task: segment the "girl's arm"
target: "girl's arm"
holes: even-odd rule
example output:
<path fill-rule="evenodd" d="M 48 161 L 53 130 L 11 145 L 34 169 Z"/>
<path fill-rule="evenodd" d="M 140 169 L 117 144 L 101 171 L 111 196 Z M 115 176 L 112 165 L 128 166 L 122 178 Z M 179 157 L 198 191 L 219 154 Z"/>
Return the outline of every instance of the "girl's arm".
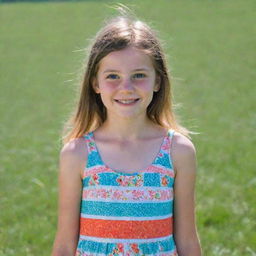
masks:
<path fill-rule="evenodd" d="M 60 154 L 59 169 L 59 191 L 58 214 L 58 224 L 57 231 L 54 243 L 52 252 L 52 256 L 74 256 L 79 236 L 79 224 L 80 210 L 81 190 L 82 186 L 81 179 L 81 175 L 85 162 L 85 157 L 83 153 L 85 147 L 82 143 L 81 139 L 75 139 L 64 146 Z M 83 147 L 83 151 L 81 150 Z"/>
<path fill-rule="evenodd" d="M 176 133 L 173 138 L 172 147 L 172 152 L 171 152 L 173 161 L 174 169 L 176 173 L 174 189 L 174 238 L 176 243 L 178 255 L 181 256 L 201 256 L 201 249 L 199 239 L 197 233 L 195 219 L 195 192 L 196 170 L 196 152 L 195 148 L 193 144 L 189 139 L 182 135 L 178 133 Z"/>

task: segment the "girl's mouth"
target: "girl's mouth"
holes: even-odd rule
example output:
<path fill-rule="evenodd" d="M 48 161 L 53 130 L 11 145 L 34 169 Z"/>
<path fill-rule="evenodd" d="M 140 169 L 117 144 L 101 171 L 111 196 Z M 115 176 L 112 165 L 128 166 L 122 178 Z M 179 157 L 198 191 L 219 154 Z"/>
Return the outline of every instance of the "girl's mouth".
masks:
<path fill-rule="evenodd" d="M 116 102 L 123 105 L 132 105 L 136 103 L 139 99 L 138 98 L 136 99 L 118 99 L 120 100 L 115 99 Z"/>

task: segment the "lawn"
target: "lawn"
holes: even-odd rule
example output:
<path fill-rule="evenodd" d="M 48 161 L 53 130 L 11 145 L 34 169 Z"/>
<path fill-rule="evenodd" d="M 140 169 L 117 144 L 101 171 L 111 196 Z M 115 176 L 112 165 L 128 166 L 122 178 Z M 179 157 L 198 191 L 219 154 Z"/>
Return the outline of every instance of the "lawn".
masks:
<path fill-rule="evenodd" d="M 256 256 L 256 214 L 255 137 L 256 118 L 255 49 L 256 39 L 255 12 L 256 4 L 255 0 L 185 0 L 159 1 L 148 0 L 146 1 L 119 1 L 133 8 L 138 16 L 149 23 L 158 30 L 166 51 L 171 72 L 175 103 L 181 106 L 175 110 L 183 125 L 192 130 L 201 133 L 192 137 L 197 150 L 196 210 L 198 231 L 205 256 Z M 100 27 L 105 18 L 116 13 L 111 7 L 115 1 L 76 1 L 70 2 L 4 3 L 0 4 L 1 35 L 0 44 L 1 64 L 0 89 L 0 218 L 0 256 L 45 256 L 50 254 L 56 229 L 57 213 L 57 181 L 58 157 L 61 146 L 61 131 L 75 101 L 86 46 Z"/>

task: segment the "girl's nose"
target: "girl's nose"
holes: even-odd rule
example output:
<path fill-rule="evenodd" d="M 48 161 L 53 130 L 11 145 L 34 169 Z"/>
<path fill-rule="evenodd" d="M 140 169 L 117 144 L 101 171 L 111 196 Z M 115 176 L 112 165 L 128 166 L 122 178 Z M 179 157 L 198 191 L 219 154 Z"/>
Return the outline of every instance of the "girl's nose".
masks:
<path fill-rule="evenodd" d="M 121 88 L 125 90 L 133 90 L 133 84 L 130 78 L 125 78 L 121 83 Z"/>

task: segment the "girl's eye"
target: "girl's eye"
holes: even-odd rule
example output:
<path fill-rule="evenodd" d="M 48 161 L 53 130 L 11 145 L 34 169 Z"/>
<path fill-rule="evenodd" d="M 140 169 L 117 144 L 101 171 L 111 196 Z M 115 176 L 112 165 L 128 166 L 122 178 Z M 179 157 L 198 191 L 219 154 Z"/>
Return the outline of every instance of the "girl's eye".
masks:
<path fill-rule="evenodd" d="M 110 74 L 105 78 L 109 79 L 114 80 L 119 78 L 119 76 L 115 74 Z"/>
<path fill-rule="evenodd" d="M 142 73 L 137 73 L 136 75 L 135 73 L 133 77 L 136 79 L 140 79 L 146 77 L 146 75 Z"/>

